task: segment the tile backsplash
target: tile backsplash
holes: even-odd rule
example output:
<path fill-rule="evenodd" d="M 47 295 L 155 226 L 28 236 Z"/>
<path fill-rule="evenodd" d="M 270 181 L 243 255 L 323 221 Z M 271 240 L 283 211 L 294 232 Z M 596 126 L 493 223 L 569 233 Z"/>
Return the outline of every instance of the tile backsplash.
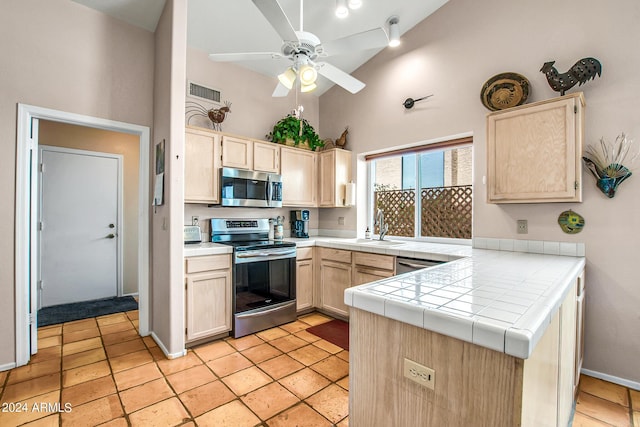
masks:
<path fill-rule="evenodd" d="M 520 252 L 567 256 L 575 256 L 584 257 L 586 254 L 585 243 L 579 243 L 531 240 L 504 239 L 492 238 L 474 237 L 472 244 L 473 248 L 482 249 L 486 249 L 515 252 Z"/>

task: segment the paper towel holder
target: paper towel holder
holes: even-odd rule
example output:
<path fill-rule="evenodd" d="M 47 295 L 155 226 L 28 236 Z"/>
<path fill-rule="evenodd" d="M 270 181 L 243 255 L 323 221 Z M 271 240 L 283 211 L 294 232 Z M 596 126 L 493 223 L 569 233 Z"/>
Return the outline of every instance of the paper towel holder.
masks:
<path fill-rule="evenodd" d="M 349 181 L 351 182 L 345 184 L 345 189 L 344 196 L 345 194 L 344 202 L 344 206 L 348 207 L 353 206 L 356 204 L 356 185 L 353 181 Z"/>

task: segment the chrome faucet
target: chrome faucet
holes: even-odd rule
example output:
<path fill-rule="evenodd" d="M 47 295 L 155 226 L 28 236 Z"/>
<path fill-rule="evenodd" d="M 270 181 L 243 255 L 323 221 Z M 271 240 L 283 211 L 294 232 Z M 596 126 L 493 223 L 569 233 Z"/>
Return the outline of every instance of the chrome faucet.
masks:
<path fill-rule="evenodd" d="M 388 231 L 388 226 L 389 225 L 384 223 L 384 214 L 382 210 L 378 208 L 376 215 L 376 217 L 374 225 L 379 227 L 380 232 L 379 235 L 379 240 L 383 240 Z"/>

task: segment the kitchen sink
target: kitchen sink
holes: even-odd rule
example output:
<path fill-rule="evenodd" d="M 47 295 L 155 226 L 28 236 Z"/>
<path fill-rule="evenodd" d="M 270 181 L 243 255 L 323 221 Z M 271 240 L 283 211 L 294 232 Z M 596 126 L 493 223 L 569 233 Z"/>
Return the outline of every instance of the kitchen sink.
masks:
<path fill-rule="evenodd" d="M 375 239 L 367 239 L 357 238 L 355 239 L 349 239 L 341 240 L 344 242 L 360 244 L 375 246 L 388 246 L 401 245 L 405 243 L 400 241 L 381 240 Z"/>

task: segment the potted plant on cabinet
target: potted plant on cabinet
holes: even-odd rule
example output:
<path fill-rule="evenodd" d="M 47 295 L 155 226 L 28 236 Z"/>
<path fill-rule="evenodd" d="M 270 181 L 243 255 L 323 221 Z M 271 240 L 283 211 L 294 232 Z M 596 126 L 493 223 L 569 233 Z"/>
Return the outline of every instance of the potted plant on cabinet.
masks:
<path fill-rule="evenodd" d="M 268 139 L 275 143 L 285 144 L 308 149 L 314 151 L 318 148 L 323 147 L 324 143 L 306 119 L 302 119 L 290 114 L 275 124 L 271 133 L 267 135 Z"/>

